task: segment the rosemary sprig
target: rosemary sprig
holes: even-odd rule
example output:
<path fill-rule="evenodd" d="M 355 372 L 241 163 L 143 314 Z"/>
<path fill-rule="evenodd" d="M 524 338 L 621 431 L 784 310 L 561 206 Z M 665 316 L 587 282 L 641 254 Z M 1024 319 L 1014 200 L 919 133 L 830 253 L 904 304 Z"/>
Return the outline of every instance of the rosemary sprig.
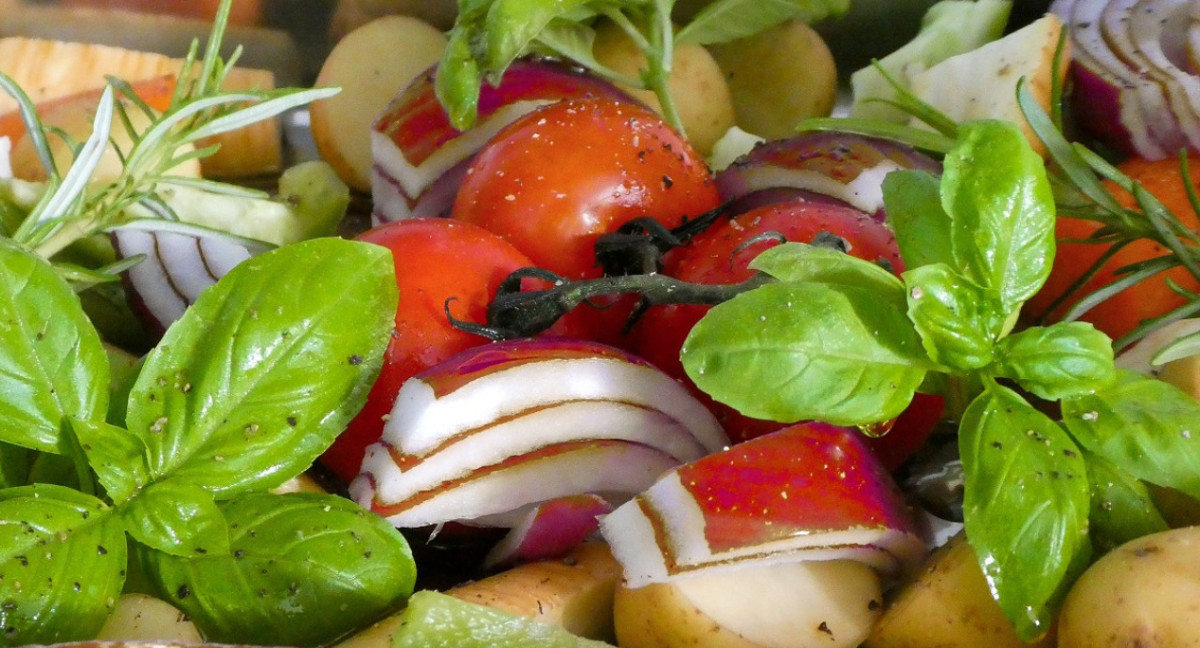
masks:
<path fill-rule="evenodd" d="M 32 102 L 12 79 L 0 73 L 0 87 L 15 99 L 47 177 L 43 195 L 15 229 L 10 238 L 49 260 L 74 242 L 131 221 L 130 208 L 141 205 L 137 218 L 153 217 L 176 220 L 172 208 L 156 196 L 156 188 L 164 184 L 187 184 L 212 193 L 262 196 L 257 192 L 215 182 L 176 177 L 170 171 L 185 161 L 206 157 L 216 152 L 216 146 L 194 147 L 201 140 L 258 122 L 336 93 L 337 89 L 282 89 L 266 91 L 223 92 L 224 80 L 240 54 L 240 47 L 225 61 L 219 54 L 232 0 L 223 0 L 202 55 L 198 41 L 194 41 L 185 59 L 168 109 L 159 116 L 140 99 L 128 82 L 111 77 L 100 99 L 91 135 L 84 143 L 69 143 L 73 155 L 66 172 L 59 172 L 49 146 L 50 138 L 66 136 L 41 121 Z M 122 173 L 114 181 L 98 185 L 91 182 L 101 156 L 110 145 L 122 161 Z M 132 144 L 122 148 L 111 135 L 114 128 L 124 128 Z M 133 110 L 147 117 L 139 129 Z M 65 276 L 78 276 L 77 269 L 62 268 Z"/>

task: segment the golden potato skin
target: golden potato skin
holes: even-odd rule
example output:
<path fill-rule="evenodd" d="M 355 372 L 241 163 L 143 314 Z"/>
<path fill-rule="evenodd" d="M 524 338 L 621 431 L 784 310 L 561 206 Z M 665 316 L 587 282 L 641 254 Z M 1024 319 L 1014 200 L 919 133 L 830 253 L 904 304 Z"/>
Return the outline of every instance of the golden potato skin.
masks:
<path fill-rule="evenodd" d="M 916 578 L 902 586 L 894 595 L 864 646 L 868 648 L 954 648 L 958 647 L 1019 648 L 1031 646 L 1048 648 L 1054 644 L 1052 631 L 1034 643 L 1023 642 L 992 597 L 972 549 L 961 534 L 932 554 Z"/>
<path fill-rule="evenodd" d="M 721 70 L 707 49 L 699 45 L 690 44 L 677 47 L 674 51 L 672 68 L 668 86 L 688 140 L 701 155 L 707 156 L 715 143 L 736 123 L 731 95 Z M 633 42 L 614 23 L 606 22 L 597 27 L 593 50 L 594 58 L 605 66 L 635 79 L 646 64 L 644 57 Z M 661 114 L 661 105 L 652 92 L 623 87 L 629 92 Z"/>
<path fill-rule="evenodd" d="M 1058 629 L 1059 648 L 1111 648 L 1141 646 L 1180 648 L 1200 646 L 1200 559 L 1200 527 L 1184 527 L 1146 536 L 1122 545 L 1089 567 L 1068 593 L 1060 617 Z"/>
<path fill-rule="evenodd" d="M 788 137 L 794 134 L 796 125 L 803 119 L 830 115 L 835 103 L 838 89 L 837 69 L 833 56 L 820 35 L 804 22 L 791 21 L 749 37 L 708 47 L 723 72 L 731 93 L 738 126 L 744 130 L 769 139 Z"/>
<path fill-rule="evenodd" d="M 199 631 L 185 614 L 165 601 L 144 594 L 126 593 L 118 599 L 114 610 L 95 639 L 103 641 L 185 642 L 190 643 L 201 643 L 203 638 Z"/>

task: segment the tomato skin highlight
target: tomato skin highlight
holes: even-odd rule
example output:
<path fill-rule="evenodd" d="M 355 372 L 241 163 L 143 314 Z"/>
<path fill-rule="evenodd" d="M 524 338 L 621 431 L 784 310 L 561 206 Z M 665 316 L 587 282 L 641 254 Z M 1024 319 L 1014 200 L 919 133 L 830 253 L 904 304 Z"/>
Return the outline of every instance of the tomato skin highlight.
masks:
<path fill-rule="evenodd" d="M 1115 340 L 1132 331 L 1144 320 L 1164 314 L 1187 302 L 1166 283 L 1168 279 L 1191 291 L 1200 290 L 1200 284 L 1184 267 L 1177 267 L 1149 278 L 1124 290 L 1086 312 L 1080 319 L 1091 323 Z M 1026 312 L 1040 318 L 1058 297 L 1108 250 L 1108 245 L 1068 242 L 1061 239 L 1085 239 L 1101 227 L 1094 221 L 1060 217 L 1056 224 L 1057 250 L 1051 274 L 1040 292 L 1030 300 Z M 1132 157 L 1117 166 L 1121 171 L 1139 183 L 1174 213 L 1188 229 L 1200 233 L 1200 220 L 1191 208 L 1180 172 L 1179 160 L 1174 158 L 1156 161 Z M 1125 266 L 1168 254 L 1169 250 L 1154 242 L 1139 238 L 1122 248 L 1071 298 L 1048 315 L 1049 321 L 1059 320 L 1080 297 L 1114 282 L 1118 277 L 1115 271 Z M 1131 194 L 1106 181 L 1105 185 L 1123 206 L 1137 209 L 1136 202 Z M 1200 156 L 1189 156 L 1190 182 L 1193 186 L 1200 184 Z"/>
<path fill-rule="evenodd" d="M 413 375 L 465 349 L 487 343 L 488 339 L 454 328 L 446 317 L 445 306 L 448 299 L 451 314 L 458 319 L 481 323 L 485 321 L 487 306 L 502 280 L 515 270 L 532 264 L 528 257 L 500 237 L 472 224 L 443 219 L 409 219 L 379 226 L 363 233 L 357 239 L 387 247 L 392 251 L 400 300 L 395 319 L 395 329 L 385 353 L 383 366 L 364 407 L 320 459 L 321 463 L 346 484 L 357 476 L 366 446 L 378 440 L 384 423 L 402 383 Z M 566 335 L 574 332 L 558 327 L 550 332 Z"/>
<path fill-rule="evenodd" d="M 600 276 L 593 250 L 596 239 L 634 218 L 648 216 L 669 227 L 719 206 L 720 199 L 709 168 L 687 142 L 647 109 L 635 104 L 603 99 L 573 99 L 559 102 L 529 113 L 499 132 L 476 156 L 457 195 L 451 217 L 482 226 L 506 238 L 542 267 L 572 279 Z"/>

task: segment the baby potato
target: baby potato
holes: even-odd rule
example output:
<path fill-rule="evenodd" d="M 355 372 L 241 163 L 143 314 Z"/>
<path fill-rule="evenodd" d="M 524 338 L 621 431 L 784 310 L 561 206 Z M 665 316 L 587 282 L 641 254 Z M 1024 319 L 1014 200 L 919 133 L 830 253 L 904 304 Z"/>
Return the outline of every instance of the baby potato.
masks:
<path fill-rule="evenodd" d="M 196 643 L 202 642 L 202 637 L 198 630 L 185 614 L 165 601 L 144 594 L 130 593 L 121 596 L 117 601 L 115 608 L 96 638 L 98 640 L 123 641 L 142 641 L 164 643 L 173 642 Z"/>
<path fill-rule="evenodd" d="M 1200 587 L 1200 527 L 1184 527 L 1146 536 L 1122 545 L 1090 566 L 1069 591 L 1060 615 L 1058 630 L 1059 648 L 1115 648 L 1129 646 L 1200 646 Z"/>
<path fill-rule="evenodd" d="M 836 64 L 832 55 L 821 36 L 805 23 L 793 20 L 746 38 L 709 46 L 709 50 L 722 70 L 731 93 L 738 126 L 746 131 L 769 139 L 782 138 L 794 134 L 796 124 L 806 118 L 830 115 L 836 101 L 838 85 Z"/>
<path fill-rule="evenodd" d="M 736 123 L 731 95 L 722 71 L 707 49 L 700 45 L 688 44 L 675 48 L 668 90 L 677 108 L 687 139 L 701 155 L 707 156 L 716 142 Z M 594 58 L 603 65 L 622 74 L 636 78 L 646 65 L 645 57 L 621 29 L 611 22 L 605 22 L 597 27 L 593 50 Z M 660 114 L 662 110 L 660 103 L 651 91 L 623 87 Z"/>

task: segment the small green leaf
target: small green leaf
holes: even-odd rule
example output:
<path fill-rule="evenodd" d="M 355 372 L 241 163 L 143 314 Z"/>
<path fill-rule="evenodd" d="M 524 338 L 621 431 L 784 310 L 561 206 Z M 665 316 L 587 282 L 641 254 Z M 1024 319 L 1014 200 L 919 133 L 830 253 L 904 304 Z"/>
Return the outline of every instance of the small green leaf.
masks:
<path fill-rule="evenodd" d="M 120 524 L 103 502 L 69 488 L 43 484 L 0 491 L 0 629 L 0 645 L 51 644 L 93 638 L 111 611 L 122 588 L 127 561 L 125 536 Z"/>
<path fill-rule="evenodd" d="M 570 14 L 579 7 L 592 4 L 594 0 L 494 0 L 488 11 L 485 24 L 486 48 L 481 61 L 484 69 L 491 71 L 503 71 L 519 56 L 526 52 L 529 46 L 548 25 L 557 18 Z"/>
<path fill-rule="evenodd" d="M 122 515 L 127 531 L 132 537 L 148 547 L 173 555 L 187 558 L 206 555 L 223 555 L 229 552 L 229 528 L 211 493 L 199 486 L 176 479 L 154 483 L 142 490 L 124 506 Z"/>
<path fill-rule="evenodd" d="M 106 355 L 98 335 L 87 319 L 76 295 L 45 261 L 22 250 L 8 239 L 0 240 L 0 333 L 0 441 L 46 452 L 60 452 L 61 433 L 67 416 L 102 421 L 107 411 L 109 370 Z"/>
<path fill-rule="evenodd" d="M 702 390 L 751 417 L 790 422 L 814 418 L 842 425 L 866 424 L 894 418 L 906 407 L 931 365 L 900 305 L 889 305 L 873 292 L 862 288 L 814 283 L 772 283 L 750 291 L 713 308 L 690 332 L 680 355 L 687 373 Z"/>
<path fill-rule="evenodd" d="M 191 616 L 209 641 L 300 646 L 324 645 L 403 605 L 414 585 L 415 569 L 407 543 L 398 531 L 380 517 L 341 497 L 310 494 L 275 495 L 254 493 L 221 505 L 231 532 L 231 553 L 184 558 L 142 548 L 162 596 Z"/>
<path fill-rule="evenodd" d="M 970 121 L 961 125 L 959 143 L 945 158 L 942 190 L 943 206 L 952 219 L 951 241 L 956 270 L 997 293 L 1007 313 L 1012 313 L 1041 287 L 1049 273 L 1054 254 L 1055 216 L 1053 197 L 1043 162 L 1016 126 L 1006 121 Z"/>
<path fill-rule="evenodd" d="M 994 385 L 969 405 L 961 421 L 959 442 L 965 478 L 964 503 L 965 530 L 992 591 L 1007 618 L 1014 624 L 1019 636 L 1028 640 L 1045 633 L 1052 623 L 1056 607 L 1065 589 L 1090 555 L 1087 520 L 1090 502 L 1088 476 L 1078 447 L 1058 425 L 1007 388 Z"/>
<path fill-rule="evenodd" d="M 305 470 L 344 428 L 361 407 L 380 366 L 394 321 L 397 296 L 393 264 L 386 247 L 332 238 L 311 240 L 283 247 L 241 263 L 198 299 L 148 356 L 129 399 L 128 429 L 141 437 L 148 450 L 148 466 L 153 479 L 172 477 L 203 485 L 220 500 L 236 493 L 273 487 Z"/>
<path fill-rule="evenodd" d="M 456 26 L 450 37 L 438 66 L 439 73 L 435 76 L 435 93 L 440 103 L 446 110 L 451 124 L 458 130 L 469 130 L 475 123 L 480 91 L 483 81 L 483 73 L 471 50 L 469 40 L 471 35 L 464 29 Z"/>
<path fill-rule="evenodd" d="M 802 243 L 790 242 L 770 248 L 757 256 L 750 264 L 750 268 L 764 272 L 781 281 L 790 282 L 812 281 L 834 285 L 852 286 L 868 288 L 877 292 L 881 300 L 891 300 L 899 304 L 904 301 L 904 284 L 894 274 L 875 264 L 834 249 Z"/>
<path fill-rule="evenodd" d="M 1099 549 L 1111 549 L 1131 540 L 1167 529 L 1168 525 L 1155 505 L 1149 491 L 1144 483 L 1100 457 L 1086 453 L 1091 495 L 1090 520 L 1090 532 Z"/>
<path fill-rule="evenodd" d="M 884 178 L 882 186 L 887 221 L 893 228 L 902 257 L 909 268 L 938 263 L 952 265 L 954 260 L 950 240 L 950 219 L 942 206 L 940 190 L 941 178 L 927 171 L 911 170 L 892 171 Z"/>
<path fill-rule="evenodd" d="M 98 480 L 114 503 L 119 504 L 125 501 L 141 487 L 149 483 L 149 473 L 146 463 L 146 446 L 139 437 L 122 428 L 103 422 L 93 422 L 71 419 L 72 429 Z"/>
<path fill-rule="evenodd" d="M 924 347 L 930 358 L 939 363 L 962 370 L 980 369 L 992 362 L 995 342 L 1004 324 L 1002 308 L 992 291 L 984 288 L 957 274 L 947 266 L 941 263 L 918 267 L 903 274 L 908 288 L 908 315 L 920 336 Z"/>
<path fill-rule="evenodd" d="M 1063 422 L 1081 445 L 1137 478 L 1158 485 L 1174 488 L 1195 497 L 1200 497 L 1200 402 L 1167 383 L 1127 371 L 1120 371 L 1114 383 L 1093 393 L 1064 399 L 1062 405 Z"/>
<path fill-rule="evenodd" d="M 1003 338 L 997 347 L 997 374 L 1017 380 L 1022 387 L 1047 400 L 1058 400 L 1087 393 L 1110 384 L 1116 378 L 1111 340 L 1087 322 L 1064 322 L 1045 327 L 1031 327 Z"/>
<path fill-rule="evenodd" d="M 753 35 L 764 30 L 792 19 L 812 23 L 826 18 L 840 16 L 850 7 L 850 0 L 718 0 L 707 5 L 686 26 L 679 30 L 675 40 L 676 45 L 689 43 L 708 44 L 726 42 Z"/>

